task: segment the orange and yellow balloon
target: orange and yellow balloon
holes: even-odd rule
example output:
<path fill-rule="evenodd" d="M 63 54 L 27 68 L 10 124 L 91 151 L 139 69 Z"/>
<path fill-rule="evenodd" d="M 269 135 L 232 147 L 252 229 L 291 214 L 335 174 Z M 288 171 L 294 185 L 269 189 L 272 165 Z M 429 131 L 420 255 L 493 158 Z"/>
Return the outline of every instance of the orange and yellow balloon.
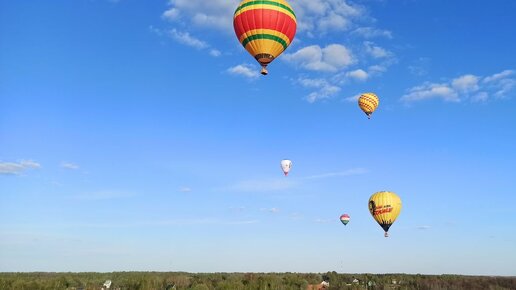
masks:
<path fill-rule="evenodd" d="M 388 237 L 388 231 L 391 226 L 397 218 L 401 210 L 402 206 L 400 197 L 393 192 L 385 191 L 381 191 L 375 193 L 370 197 L 368 206 L 371 214 L 378 224 L 384 229 L 385 233 L 385 237 Z"/>
<path fill-rule="evenodd" d="M 358 104 L 361 110 L 367 115 L 367 116 L 369 120 L 372 114 L 377 108 L 379 104 L 379 99 L 377 95 L 373 93 L 364 93 L 359 97 L 358 102 Z"/>
<path fill-rule="evenodd" d="M 266 69 L 267 65 L 280 55 L 293 41 L 296 31 L 297 24 L 295 13 L 287 1 L 283 0 L 243 0 L 237 8 L 234 14 L 234 29 L 237 37 L 243 46 L 258 62 L 262 67 L 261 73 L 265 75 L 268 73 Z"/>

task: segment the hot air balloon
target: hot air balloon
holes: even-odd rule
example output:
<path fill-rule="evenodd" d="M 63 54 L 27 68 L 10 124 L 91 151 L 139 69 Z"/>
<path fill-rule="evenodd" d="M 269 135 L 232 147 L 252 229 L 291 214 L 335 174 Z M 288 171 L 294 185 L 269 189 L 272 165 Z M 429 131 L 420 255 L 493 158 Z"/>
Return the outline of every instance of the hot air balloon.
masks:
<path fill-rule="evenodd" d="M 292 162 L 290 160 L 286 159 L 283 159 L 280 164 L 285 176 L 287 176 L 292 166 Z"/>
<path fill-rule="evenodd" d="M 374 111 L 375 111 L 379 104 L 379 98 L 373 93 L 365 93 L 360 96 L 358 100 L 358 104 L 361 110 L 367 115 L 367 116 L 369 120 L 371 116 Z"/>
<path fill-rule="evenodd" d="M 242 45 L 258 62 L 262 67 L 261 74 L 265 75 L 268 73 L 266 69 L 267 65 L 280 55 L 293 41 L 296 31 L 297 24 L 295 13 L 286 0 L 243 0 L 237 8 L 234 14 L 234 29 L 237 37 Z"/>
<path fill-rule="evenodd" d="M 381 191 L 375 193 L 370 197 L 368 205 L 370 213 L 373 217 L 384 230 L 385 232 L 385 237 L 388 237 L 388 231 L 391 226 L 395 221 L 399 214 L 401 210 L 402 206 L 401 200 L 399 196 L 392 192 L 386 191 Z"/>
<path fill-rule="evenodd" d="M 340 222 L 341 220 L 342 224 L 347 225 L 349 222 L 350 218 L 348 214 L 342 214 L 340 217 Z"/>

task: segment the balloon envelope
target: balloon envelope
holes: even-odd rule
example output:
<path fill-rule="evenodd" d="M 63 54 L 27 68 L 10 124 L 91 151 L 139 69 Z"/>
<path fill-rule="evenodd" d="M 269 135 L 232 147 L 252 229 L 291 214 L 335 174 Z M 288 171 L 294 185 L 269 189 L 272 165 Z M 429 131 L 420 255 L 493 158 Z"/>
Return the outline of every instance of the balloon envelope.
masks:
<path fill-rule="evenodd" d="M 287 159 L 285 159 L 280 162 L 280 163 L 282 170 L 283 171 L 285 176 L 287 176 L 292 166 L 292 161 Z"/>
<path fill-rule="evenodd" d="M 348 214 L 344 214 L 340 216 L 340 221 L 345 225 L 347 225 L 349 222 L 350 218 Z"/>
<path fill-rule="evenodd" d="M 379 104 L 379 99 L 376 94 L 372 93 L 365 93 L 360 96 L 358 100 L 358 104 L 360 108 L 367 116 L 369 119 L 372 114 L 377 108 Z"/>
<path fill-rule="evenodd" d="M 242 45 L 256 60 L 262 67 L 261 74 L 267 75 L 266 67 L 286 49 L 293 40 L 296 32 L 297 25 L 295 13 L 287 1 L 283 0 L 243 0 L 237 8 L 234 14 L 233 24 L 236 36 Z"/>
<path fill-rule="evenodd" d="M 387 233 L 390 228 L 397 218 L 401 210 L 402 205 L 400 197 L 393 192 L 385 191 L 381 191 L 373 194 L 370 198 L 368 204 L 369 210 L 372 216 L 380 226 L 384 229 L 386 238 L 388 236 Z"/>

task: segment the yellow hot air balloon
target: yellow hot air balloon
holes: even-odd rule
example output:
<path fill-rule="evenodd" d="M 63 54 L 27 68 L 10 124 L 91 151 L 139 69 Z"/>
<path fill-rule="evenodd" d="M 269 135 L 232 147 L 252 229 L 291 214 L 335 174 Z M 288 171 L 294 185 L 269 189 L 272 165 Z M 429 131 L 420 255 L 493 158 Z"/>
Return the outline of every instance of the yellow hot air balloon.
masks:
<path fill-rule="evenodd" d="M 237 37 L 242 45 L 257 61 L 262 67 L 261 74 L 266 75 L 267 73 L 266 66 L 276 58 L 290 45 L 294 38 L 297 26 L 296 17 L 293 10 L 287 1 L 283 0 L 243 0 L 237 8 L 234 14 L 234 29 Z"/>
<path fill-rule="evenodd" d="M 375 193 L 370 197 L 368 206 L 370 212 L 373 217 L 384 230 L 385 232 L 385 237 L 388 237 L 388 231 L 391 226 L 395 221 L 401 211 L 402 205 L 400 197 L 393 192 L 385 191 L 381 191 Z"/>
<path fill-rule="evenodd" d="M 359 97 L 358 102 L 358 104 L 361 110 L 367 115 L 367 116 L 369 120 L 371 116 L 374 111 L 375 111 L 379 104 L 379 99 L 377 95 L 373 93 L 364 93 Z"/>

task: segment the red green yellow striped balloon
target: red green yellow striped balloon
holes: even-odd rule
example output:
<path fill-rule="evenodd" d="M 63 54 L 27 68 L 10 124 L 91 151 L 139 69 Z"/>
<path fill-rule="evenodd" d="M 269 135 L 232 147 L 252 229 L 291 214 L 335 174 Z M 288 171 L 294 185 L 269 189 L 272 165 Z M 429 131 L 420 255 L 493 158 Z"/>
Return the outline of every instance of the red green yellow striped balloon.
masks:
<path fill-rule="evenodd" d="M 295 13 L 286 0 L 243 0 L 237 8 L 234 14 L 234 29 L 237 37 L 245 49 L 259 62 L 262 67 L 261 74 L 266 75 L 267 73 L 266 67 L 286 49 L 294 39 L 297 25 Z"/>
<path fill-rule="evenodd" d="M 364 93 L 359 97 L 358 102 L 358 104 L 360 108 L 367 116 L 369 118 L 379 105 L 379 98 L 373 93 Z"/>
<path fill-rule="evenodd" d="M 349 223 L 350 217 L 348 214 L 344 214 L 340 216 L 340 221 L 345 225 L 347 225 Z"/>

